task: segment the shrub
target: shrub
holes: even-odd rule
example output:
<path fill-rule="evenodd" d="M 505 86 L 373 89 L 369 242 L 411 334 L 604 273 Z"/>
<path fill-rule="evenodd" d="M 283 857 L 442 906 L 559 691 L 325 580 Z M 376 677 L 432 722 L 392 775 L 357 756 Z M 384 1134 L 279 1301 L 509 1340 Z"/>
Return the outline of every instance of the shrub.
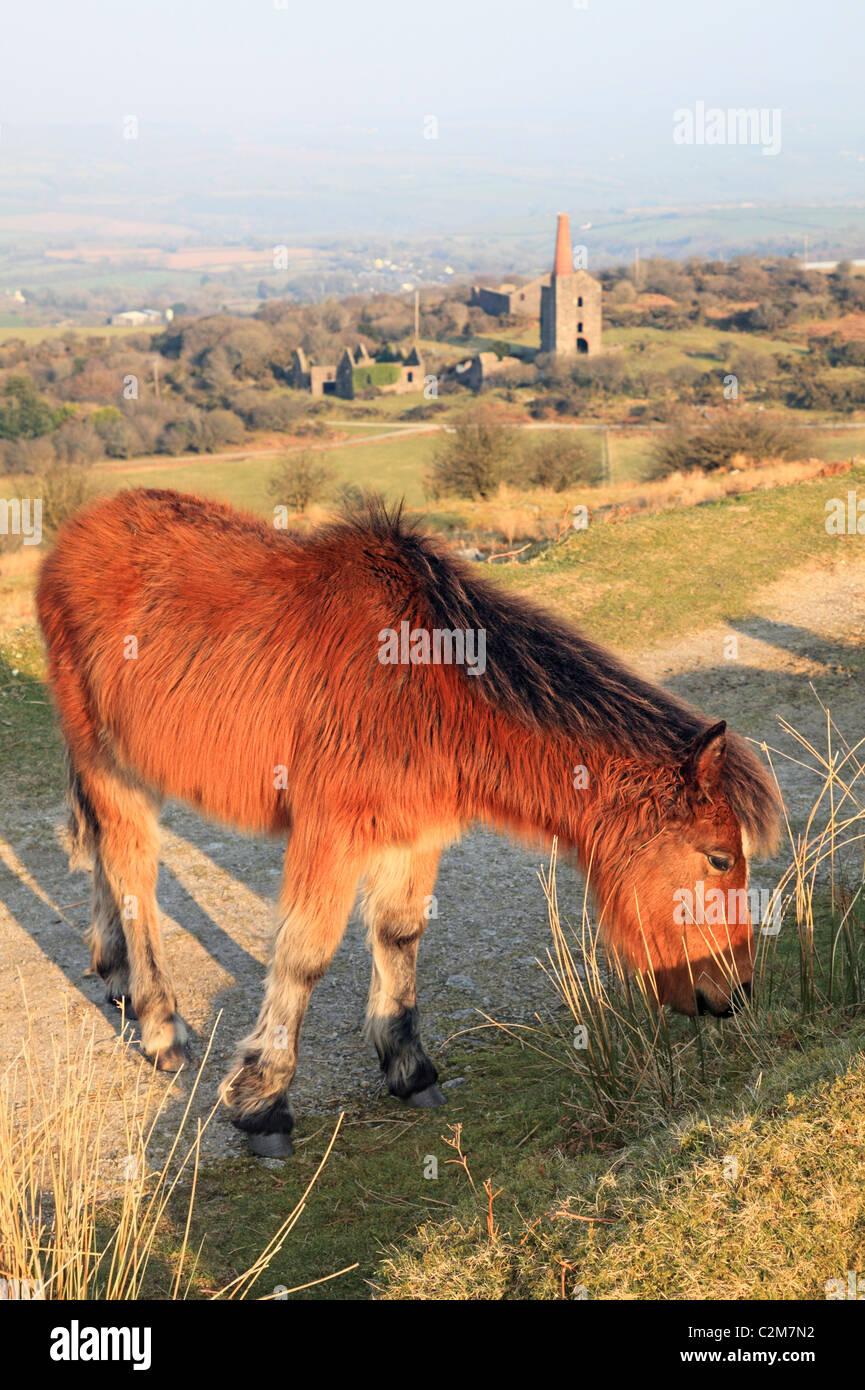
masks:
<path fill-rule="evenodd" d="M 33 382 L 28 376 L 9 376 L 0 391 L 0 440 L 32 439 L 50 433 L 71 414 L 71 407 L 65 407 L 55 410 L 48 401 L 38 395 Z"/>
<path fill-rule="evenodd" d="M 848 380 L 834 372 L 814 370 L 810 363 L 793 363 L 786 386 L 784 396 L 785 403 L 792 408 L 806 409 L 850 411 L 859 407 L 863 394 L 863 383 L 860 375 Z"/>
<path fill-rule="evenodd" d="M 2 443 L 4 469 L 7 473 L 18 474 L 39 474 L 41 470 L 52 464 L 56 458 L 53 439 L 50 435 L 35 438 L 6 441 Z"/>
<path fill-rule="evenodd" d="M 549 489 L 558 493 L 575 484 L 592 485 L 599 480 L 598 464 L 584 441 L 574 438 L 570 431 L 545 431 L 539 442 L 527 445 L 507 471 L 507 480 L 518 486 Z"/>
<path fill-rule="evenodd" d="M 468 411 L 457 420 L 453 433 L 446 436 L 445 441 L 435 452 L 430 473 L 426 480 L 427 489 L 433 498 L 449 494 L 467 498 L 488 498 L 502 480 L 515 446 L 514 435 L 481 406 Z"/>
<path fill-rule="evenodd" d="M 114 418 L 101 419 L 96 422 L 97 433 L 102 442 L 105 455 L 111 458 L 129 458 L 141 453 L 141 442 L 137 431 L 131 423 L 118 412 Z"/>
<path fill-rule="evenodd" d="M 674 472 L 695 469 L 710 472 L 729 466 L 735 457 L 739 456 L 755 464 L 764 458 L 792 458 L 803 456 L 807 448 L 802 431 L 784 419 L 766 414 L 746 415 L 736 408 L 705 422 L 694 425 L 680 422 L 655 443 L 647 476 L 662 477 Z"/>
<path fill-rule="evenodd" d="M 246 436 L 243 423 L 237 414 L 228 409 L 215 409 L 205 413 L 202 423 L 202 430 L 205 447 L 209 450 L 216 450 L 225 445 L 234 445 L 241 444 Z"/>
<path fill-rule="evenodd" d="M 829 360 L 832 365 L 842 365 L 865 366 L 865 341 L 859 340 L 854 340 L 830 347 Z"/>
<path fill-rule="evenodd" d="M 62 461 L 70 464 L 85 465 L 93 462 L 100 458 L 104 452 L 103 443 L 98 433 L 89 420 L 71 420 L 60 426 L 53 440 L 58 457 Z"/>
<path fill-rule="evenodd" d="M 332 489 L 336 479 L 336 470 L 325 454 L 309 450 L 303 450 L 288 455 L 281 461 L 268 483 L 268 493 L 277 503 L 288 506 L 294 512 L 303 513 L 311 503 L 323 501 Z"/>
<path fill-rule="evenodd" d="M 167 422 L 158 439 L 158 452 L 178 456 L 186 452 L 201 452 L 204 448 L 202 429 L 202 413 L 193 407 L 186 407 L 178 410 L 174 418 Z"/>
<path fill-rule="evenodd" d="M 299 418 L 306 413 L 306 401 L 302 398 L 298 399 L 299 392 L 293 397 L 285 393 L 273 391 L 247 390 L 237 397 L 233 407 L 249 429 L 282 431 L 290 429 Z"/>
<path fill-rule="evenodd" d="M 364 499 L 364 491 L 355 484 L 348 482 L 343 482 L 337 489 L 334 495 L 334 501 L 339 508 L 347 512 L 355 511 L 362 506 Z"/>
<path fill-rule="evenodd" d="M 48 537 L 53 537 L 66 520 L 91 498 L 92 492 L 91 476 L 88 469 L 79 465 L 55 460 L 48 465 L 38 478 L 38 493 L 42 500 L 42 530 Z"/>

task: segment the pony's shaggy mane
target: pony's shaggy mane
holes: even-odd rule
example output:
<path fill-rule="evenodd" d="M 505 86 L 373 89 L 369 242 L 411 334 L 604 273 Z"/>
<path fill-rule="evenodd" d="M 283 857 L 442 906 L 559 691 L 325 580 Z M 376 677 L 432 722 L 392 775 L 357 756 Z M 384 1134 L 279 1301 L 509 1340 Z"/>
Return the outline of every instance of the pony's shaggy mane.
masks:
<path fill-rule="evenodd" d="M 510 718 L 540 732 L 557 733 L 598 744 L 613 744 L 617 750 L 661 767 L 682 763 L 693 740 L 713 723 L 692 706 L 636 674 L 608 650 L 528 600 L 501 590 L 404 518 L 401 506 L 390 512 L 378 498 L 365 498 L 363 503 L 327 528 L 335 537 L 349 530 L 383 580 L 395 582 L 398 569 L 412 583 L 429 629 L 486 631 L 486 671 L 466 681 L 476 695 Z M 770 852 L 778 837 L 779 805 L 773 780 L 744 739 L 730 732 L 723 788 L 754 852 Z"/>

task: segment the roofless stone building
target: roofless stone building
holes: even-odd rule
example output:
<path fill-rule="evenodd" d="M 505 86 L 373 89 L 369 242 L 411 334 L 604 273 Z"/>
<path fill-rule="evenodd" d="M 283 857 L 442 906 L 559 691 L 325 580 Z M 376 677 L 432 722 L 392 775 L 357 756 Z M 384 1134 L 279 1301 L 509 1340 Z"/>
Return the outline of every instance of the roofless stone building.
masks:
<path fill-rule="evenodd" d="M 372 389 L 383 394 L 400 394 L 421 391 L 424 386 L 424 372 L 423 361 L 415 345 L 406 356 L 386 361 L 373 360 L 363 343 L 354 348 L 344 348 L 338 364 L 312 365 L 301 347 L 294 350 L 287 374 L 288 383 L 294 389 L 307 391 L 314 396 L 331 395 L 345 399 L 353 399 L 357 393 Z"/>

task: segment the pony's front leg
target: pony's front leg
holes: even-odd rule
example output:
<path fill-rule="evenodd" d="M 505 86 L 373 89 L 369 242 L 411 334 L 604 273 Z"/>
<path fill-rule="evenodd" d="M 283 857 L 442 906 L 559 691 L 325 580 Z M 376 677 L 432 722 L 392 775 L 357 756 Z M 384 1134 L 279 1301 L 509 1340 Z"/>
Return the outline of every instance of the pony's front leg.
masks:
<path fill-rule="evenodd" d="M 374 962 L 365 1030 L 375 1046 L 390 1093 L 417 1107 L 432 1107 L 445 1101 L 436 1084 L 438 1073 L 420 1041 L 416 992 L 416 965 L 419 941 L 425 929 L 441 850 L 393 848 L 378 854 L 366 878 L 365 910 Z"/>
<path fill-rule="evenodd" d="M 287 1091 L 296 1070 L 300 1029 L 313 988 L 325 972 L 342 938 L 356 895 L 362 864 L 328 826 L 312 837 L 296 826 L 286 853 L 280 901 L 280 922 L 266 984 L 264 1002 L 254 1032 L 241 1043 L 232 1072 L 223 1083 L 222 1098 L 229 1107 L 233 1124 L 249 1135 L 252 1151 L 266 1157 L 280 1157 L 294 1152 L 290 1137 L 294 1121 Z"/>

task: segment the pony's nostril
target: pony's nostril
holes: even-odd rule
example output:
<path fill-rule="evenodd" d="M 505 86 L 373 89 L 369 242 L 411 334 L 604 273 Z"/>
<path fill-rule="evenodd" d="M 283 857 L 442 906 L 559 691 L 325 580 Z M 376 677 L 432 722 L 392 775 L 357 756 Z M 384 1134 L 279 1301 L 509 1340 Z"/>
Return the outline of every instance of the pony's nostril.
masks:
<path fill-rule="evenodd" d="M 750 1000 L 752 991 L 751 982 L 749 981 L 736 986 L 732 991 L 731 996 L 731 1007 L 733 1011 L 745 1008 Z"/>

